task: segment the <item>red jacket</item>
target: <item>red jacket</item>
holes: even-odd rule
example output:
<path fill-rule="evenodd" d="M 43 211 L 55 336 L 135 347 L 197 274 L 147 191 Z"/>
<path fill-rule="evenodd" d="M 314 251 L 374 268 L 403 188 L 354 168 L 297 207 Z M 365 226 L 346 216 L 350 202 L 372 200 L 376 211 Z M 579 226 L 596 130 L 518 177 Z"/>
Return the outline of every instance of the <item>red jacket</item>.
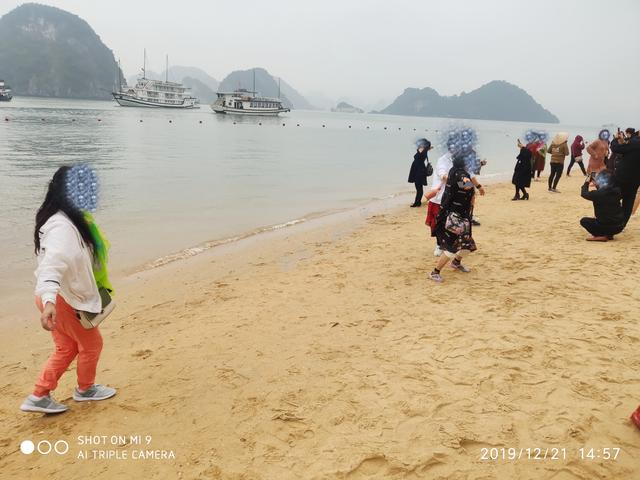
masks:
<path fill-rule="evenodd" d="M 583 142 L 583 137 L 579 135 L 577 135 L 574 141 L 571 146 L 571 154 L 574 158 L 582 156 L 582 152 L 585 147 L 584 140 Z"/>

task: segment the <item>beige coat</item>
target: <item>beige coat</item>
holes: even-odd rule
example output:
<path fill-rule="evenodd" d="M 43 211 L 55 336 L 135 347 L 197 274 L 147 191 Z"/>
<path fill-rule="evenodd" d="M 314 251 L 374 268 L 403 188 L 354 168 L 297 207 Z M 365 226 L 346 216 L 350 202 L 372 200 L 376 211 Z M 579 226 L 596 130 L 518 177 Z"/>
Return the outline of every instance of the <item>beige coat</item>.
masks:
<path fill-rule="evenodd" d="M 568 145 L 566 140 L 560 144 L 551 143 L 547 153 L 551 154 L 551 158 L 550 163 L 555 163 L 564 164 L 565 157 L 570 154 Z"/>

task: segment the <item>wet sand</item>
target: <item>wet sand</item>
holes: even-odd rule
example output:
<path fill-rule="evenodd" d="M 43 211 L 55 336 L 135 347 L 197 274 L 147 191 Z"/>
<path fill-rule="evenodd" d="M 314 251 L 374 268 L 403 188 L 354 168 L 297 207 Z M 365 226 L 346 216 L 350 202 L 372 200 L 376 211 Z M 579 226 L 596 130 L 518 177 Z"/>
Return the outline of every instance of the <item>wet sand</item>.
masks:
<path fill-rule="evenodd" d="M 492 185 L 476 207 L 482 226 L 474 230 L 479 249 L 466 262 L 473 271 L 466 275 L 446 268 L 441 286 L 426 279 L 434 263 L 433 244 L 424 227 L 425 210 L 400 207 L 383 212 L 364 211 L 336 222 L 261 235 L 236 246 L 229 245 L 119 281 L 118 308 L 102 327 L 105 345 L 97 380 L 120 389 L 111 401 L 77 404 L 70 398 L 76 376 L 69 370 L 54 395 L 72 410 L 59 416 L 26 415 L 17 410 L 52 348 L 48 333 L 39 328 L 37 317 L 0 325 L 0 479 L 63 478 L 274 479 L 490 479 L 631 479 L 640 477 L 640 433 L 627 418 L 640 402 L 640 289 L 640 218 L 636 217 L 615 241 L 604 244 L 588 243 L 577 219 L 592 212 L 591 204 L 578 196 L 579 178 L 562 178 L 559 194 L 548 194 L 544 183 L 534 183 L 529 202 L 511 202 L 511 185 Z M 24 440 L 66 440 L 71 445 L 67 455 L 23 455 L 18 448 Z M 77 459 L 80 451 L 127 450 L 128 459 Z M 620 448 L 617 459 L 580 459 L 580 448 L 590 449 Z M 172 451 L 176 459 L 131 459 L 134 451 L 150 449 Z M 111 445 L 111 435 L 140 436 L 145 445 Z M 107 444 L 79 446 L 79 435 L 107 435 Z M 521 459 L 482 459 L 483 455 L 509 455 L 512 447 Z"/>

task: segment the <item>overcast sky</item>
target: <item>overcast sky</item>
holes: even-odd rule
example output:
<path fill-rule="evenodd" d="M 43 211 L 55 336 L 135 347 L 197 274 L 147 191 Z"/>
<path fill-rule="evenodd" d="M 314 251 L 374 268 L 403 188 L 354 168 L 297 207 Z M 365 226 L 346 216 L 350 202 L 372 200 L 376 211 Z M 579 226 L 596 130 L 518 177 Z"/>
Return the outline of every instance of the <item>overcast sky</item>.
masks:
<path fill-rule="evenodd" d="M 149 68 L 161 72 L 166 52 L 172 64 L 198 66 L 219 80 L 233 70 L 261 66 L 287 81 L 303 95 L 318 91 L 333 99 L 348 98 L 367 106 L 383 100 L 390 102 L 407 87 L 432 87 L 442 94 L 450 95 L 472 90 L 496 78 L 519 85 L 564 122 L 581 124 L 626 123 L 640 127 L 640 24 L 640 1 L 636 0 L 413 0 L 305 0 L 236 1 L 226 0 L 183 0 L 176 2 L 141 0 L 45 0 L 41 2 L 75 13 L 88 22 L 121 62 L 126 77 L 141 68 L 143 47 L 147 49 Z M 0 15 L 25 2 L 15 0 L 0 0 Z"/>

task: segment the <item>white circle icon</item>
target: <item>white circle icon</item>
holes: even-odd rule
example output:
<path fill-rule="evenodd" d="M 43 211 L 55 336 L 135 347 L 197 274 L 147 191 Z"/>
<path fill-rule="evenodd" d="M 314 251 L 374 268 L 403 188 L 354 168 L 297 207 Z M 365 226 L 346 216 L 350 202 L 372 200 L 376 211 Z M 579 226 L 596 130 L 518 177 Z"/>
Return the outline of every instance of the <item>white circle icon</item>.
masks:
<path fill-rule="evenodd" d="M 62 440 L 59 440 L 55 442 L 54 446 L 54 450 L 57 454 L 62 455 L 66 454 L 69 450 L 69 445 L 66 441 Z M 63 446 L 59 448 L 59 445 Z"/>
<path fill-rule="evenodd" d="M 35 447 L 34 443 L 30 440 L 25 440 L 21 442 L 20 446 L 20 450 L 23 454 L 28 455 L 33 453 L 35 449 Z"/>
<path fill-rule="evenodd" d="M 38 452 L 43 455 L 47 455 L 51 452 L 52 448 L 52 443 L 46 440 L 41 440 L 43 441 L 38 442 L 37 447 Z M 43 445 L 47 447 L 45 451 L 42 447 Z"/>

